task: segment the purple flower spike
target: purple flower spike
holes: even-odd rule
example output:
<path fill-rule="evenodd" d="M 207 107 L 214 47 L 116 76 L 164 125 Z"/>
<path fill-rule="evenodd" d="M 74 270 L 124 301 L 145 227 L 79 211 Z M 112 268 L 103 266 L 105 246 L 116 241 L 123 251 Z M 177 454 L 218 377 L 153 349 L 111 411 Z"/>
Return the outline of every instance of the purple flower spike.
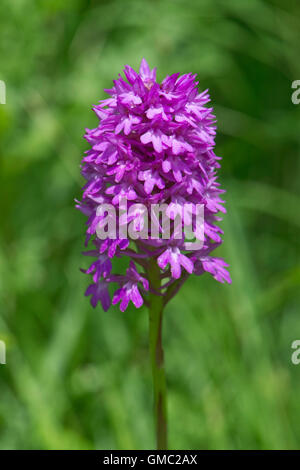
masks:
<path fill-rule="evenodd" d="M 113 295 L 112 304 L 120 303 L 120 310 L 125 311 L 130 301 L 138 308 L 142 306 L 150 292 L 162 296 L 168 301 L 191 274 L 199 275 L 208 272 L 218 281 L 231 283 L 230 275 L 226 269 L 227 265 L 222 259 L 210 256 L 211 251 L 222 243 L 222 230 L 218 227 L 219 213 L 226 212 L 223 206 L 222 191 L 217 180 L 217 171 L 220 167 L 220 158 L 214 152 L 216 129 L 216 122 L 212 107 L 208 106 L 210 99 L 207 89 L 199 94 L 195 75 L 187 74 L 181 76 L 177 73 L 166 77 L 160 84 L 156 79 L 156 69 L 151 70 L 144 58 L 138 73 L 129 66 L 125 66 L 124 75 L 113 82 L 113 87 L 106 91 L 110 96 L 92 108 L 100 122 L 96 128 L 86 130 L 85 138 L 90 146 L 82 161 L 82 174 L 86 181 L 83 190 L 82 201 L 76 205 L 87 217 L 86 245 L 91 238 L 95 248 L 83 254 L 96 257 L 89 268 L 81 271 L 92 276 L 92 282 L 85 294 L 91 296 L 91 304 L 95 307 L 100 300 L 104 311 L 110 307 L 109 285 L 119 284 Z M 129 266 L 126 273 L 113 274 L 114 258 L 127 258 Z M 182 230 L 188 223 L 200 244 L 187 243 L 187 234 Z M 160 275 L 160 284 L 154 286 L 149 272 L 154 261 Z M 163 219 L 158 215 L 154 215 L 153 205 L 167 206 Z M 194 220 L 199 212 L 202 206 L 203 222 L 199 227 Z M 124 200 L 126 204 L 126 213 L 122 213 Z"/>

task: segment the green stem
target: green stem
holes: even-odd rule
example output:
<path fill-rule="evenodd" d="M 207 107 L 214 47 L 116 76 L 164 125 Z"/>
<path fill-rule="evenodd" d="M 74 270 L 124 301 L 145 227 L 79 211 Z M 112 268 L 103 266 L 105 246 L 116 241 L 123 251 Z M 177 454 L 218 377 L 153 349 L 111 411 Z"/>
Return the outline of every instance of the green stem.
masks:
<path fill-rule="evenodd" d="M 149 303 L 149 341 L 152 370 L 154 395 L 154 403 L 156 430 L 157 448 L 159 450 L 167 450 L 167 412 L 166 381 L 164 365 L 164 356 L 162 344 L 162 336 L 163 306 L 163 297 L 154 294 L 150 294 Z M 158 290 L 160 286 L 160 272 L 156 260 L 151 260 L 150 268 L 148 273 L 151 285 L 155 290 Z"/>

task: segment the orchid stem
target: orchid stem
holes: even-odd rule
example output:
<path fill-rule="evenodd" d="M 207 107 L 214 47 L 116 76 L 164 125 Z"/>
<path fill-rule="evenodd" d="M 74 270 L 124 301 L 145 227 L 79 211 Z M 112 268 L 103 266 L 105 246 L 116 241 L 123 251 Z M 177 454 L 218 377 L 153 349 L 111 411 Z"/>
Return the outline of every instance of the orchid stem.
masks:
<path fill-rule="evenodd" d="M 153 381 L 154 399 L 154 407 L 156 431 L 157 450 L 167 450 L 167 410 L 166 381 L 164 365 L 164 356 L 162 344 L 162 333 L 163 311 L 163 297 L 154 294 L 150 294 L 149 301 L 149 342 Z M 160 285 L 160 272 L 155 259 L 150 261 L 149 276 L 150 281 L 154 289 L 159 289 Z"/>

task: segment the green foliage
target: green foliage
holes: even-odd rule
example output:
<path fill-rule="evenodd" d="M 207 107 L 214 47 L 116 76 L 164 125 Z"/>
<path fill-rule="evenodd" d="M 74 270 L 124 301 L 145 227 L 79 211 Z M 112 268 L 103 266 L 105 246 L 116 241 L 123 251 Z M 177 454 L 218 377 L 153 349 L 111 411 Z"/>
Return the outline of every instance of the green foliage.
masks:
<path fill-rule="evenodd" d="M 83 448 L 140 449 L 153 447 L 152 394 L 146 311 L 130 309 L 123 315 L 115 307 L 106 313 L 92 309 L 83 294 L 89 280 L 78 269 L 87 262 L 81 255 L 84 238 L 84 217 L 74 209 L 74 198 L 80 196 L 79 164 L 86 144 L 82 138 L 84 127 L 93 127 L 97 121 L 90 108 L 99 100 L 126 62 L 136 68 L 143 56 L 158 69 L 159 78 L 178 71 L 199 73 L 200 89 L 210 88 L 220 130 L 217 140 L 217 153 L 223 157 L 222 183 L 227 189 L 227 214 L 224 219 L 225 243 L 218 253 L 231 263 L 233 286 L 220 285 L 208 275 L 189 280 L 167 309 L 164 326 L 164 339 L 169 392 L 170 442 L 171 448 L 192 449 L 250 449 L 299 448 L 300 436 L 299 368 L 291 363 L 291 342 L 300 338 L 299 189 L 300 106 L 291 103 L 291 82 L 300 78 L 299 59 L 300 1 L 267 0 L 174 0 L 52 1 L 0 0 L 0 79 L 7 83 L 7 105 L 0 105 L 1 211 L 0 252 L 0 338 L 7 343 L 7 365 L 0 365 L 0 448 Z"/>

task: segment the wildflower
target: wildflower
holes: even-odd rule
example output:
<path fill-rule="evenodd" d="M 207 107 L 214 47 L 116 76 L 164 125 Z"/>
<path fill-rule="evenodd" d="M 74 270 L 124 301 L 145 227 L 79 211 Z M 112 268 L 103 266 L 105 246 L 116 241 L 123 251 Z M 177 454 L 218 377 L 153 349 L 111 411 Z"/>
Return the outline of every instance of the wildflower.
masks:
<path fill-rule="evenodd" d="M 87 129 L 85 137 L 91 147 L 83 157 L 82 174 L 86 180 L 82 200 L 78 205 L 79 209 L 88 216 L 87 227 L 87 243 L 92 236 L 97 248 L 89 253 L 97 258 L 85 272 L 93 276 L 93 282 L 86 292 L 91 296 L 91 302 L 94 308 L 99 300 L 106 310 L 111 302 L 108 296 L 108 285 L 117 283 L 121 285 L 113 294 L 113 304 L 119 303 L 123 312 L 131 300 L 137 309 L 143 304 L 148 288 L 155 289 L 149 275 L 149 263 L 152 258 L 160 269 L 160 277 L 167 281 L 160 285 L 156 293 L 171 298 L 172 284 L 184 281 L 189 274 L 199 275 L 208 272 L 219 282 L 231 282 L 224 260 L 209 256 L 210 251 L 221 243 L 222 230 L 217 225 L 219 212 L 225 212 L 221 196 L 223 192 L 217 180 L 217 171 L 220 167 L 220 158 L 214 154 L 216 127 L 212 108 L 207 106 L 210 100 L 207 90 L 198 93 L 196 76 L 191 74 L 167 76 L 160 85 L 156 80 L 156 70 L 150 70 L 147 62 L 143 59 L 138 73 L 127 65 L 124 71 L 126 80 L 120 76 L 108 92 L 110 98 L 103 100 L 93 108 L 100 122 L 95 129 Z M 146 227 L 143 211 L 135 208 L 134 204 L 143 204 L 147 207 L 156 203 L 169 205 L 166 214 L 173 228 L 168 239 L 150 237 L 146 240 L 131 238 L 125 240 L 119 235 L 114 239 L 98 240 L 96 227 L 105 225 L 105 215 L 96 212 L 102 204 L 112 204 L 116 209 L 123 199 L 133 209 L 130 217 L 120 216 L 117 222 L 117 230 L 121 229 L 125 222 L 132 221 L 135 234 Z M 189 203 L 191 208 L 188 216 L 190 223 L 198 203 L 204 206 L 204 241 L 202 249 L 188 252 L 184 237 L 175 238 L 175 219 L 180 213 L 184 205 Z M 127 257 L 131 264 L 125 275 L 110 275 L 113 268 L 112 260 L 116 257 Z M 156 223 L 160 235 L 164 232 L 157 219 Z M 142 275 L 138 274 L 137 263 L 141 268 Z M 142 291 L 137 287 L 142 284 Z"/>
<path fill-rule="evenodd" d="M 95 258 L 89 268 L 82 271 L 92 276 L 93 283 L 85 290 L 94 308 L 100 302 L 104 310 L 108 310 L 111 304 L 108 286 L 118 284 L 112 299 L 112 304 L 119 304 L 122 312 L 126 310 L 130 301 L 138 309 L 145 301 L 149 309 L 149 339 L 154 389 L 157 443 L 157 449 L 167 449 L 167 421 L 166 388 L 162 342 L 162 322 L 164 305 L 178 292 L 184 281 L 192 274 L 201 275 L 208 271 L 218 282 L 231 282 L 225 261 L 211 256 L 211 252 L 222 243 L 222 231 L 217 224 L 220 219 L 219 212 L 225 212 L 221 196 L 223 192 L 217 180 L 217 171 L 220 167 L 220 158 L 214 153 L 216 126 L 212 108 L 207 106 L 210 100 L 207 90 L 198 93 L 196 75 L 186 74 L 181 76 L 177 73 L 166 77 L 160 85 L 156 80 L 156 70 L 150 70 L 147 62 L 143 59 L 138 73 L 127 65 L 124 70 L 125 79 L 119 76 L 110 90 L 106 90 L 110 97 L 93 108 L 100 122 L 95 129 L 86 129 L 85 138 L 91 146 L 83 158 L 82 174 L 86 181 L 81 202 L 77 206 L 87 217 L 86 245 L 92 239 L 95 248 L 84 253 Z M 124 273 L 115 273 L 113 259 L 126 257 L 129 266 Z M 194 238 L 201 241 L 200 245 L 187 242 L 186 224 L 190 227 Z M 163 216 L 163 222 L 155 209 L 156 205 L 167 207 Z M 204 223 L 200 228 L 194 218 L 202 212 L 204 216 Z M 124 236 L 124 228 L 129 223 L 128 236 Z M 114 211 L 107 211 L 106 207 L 112 207 Z"/>

